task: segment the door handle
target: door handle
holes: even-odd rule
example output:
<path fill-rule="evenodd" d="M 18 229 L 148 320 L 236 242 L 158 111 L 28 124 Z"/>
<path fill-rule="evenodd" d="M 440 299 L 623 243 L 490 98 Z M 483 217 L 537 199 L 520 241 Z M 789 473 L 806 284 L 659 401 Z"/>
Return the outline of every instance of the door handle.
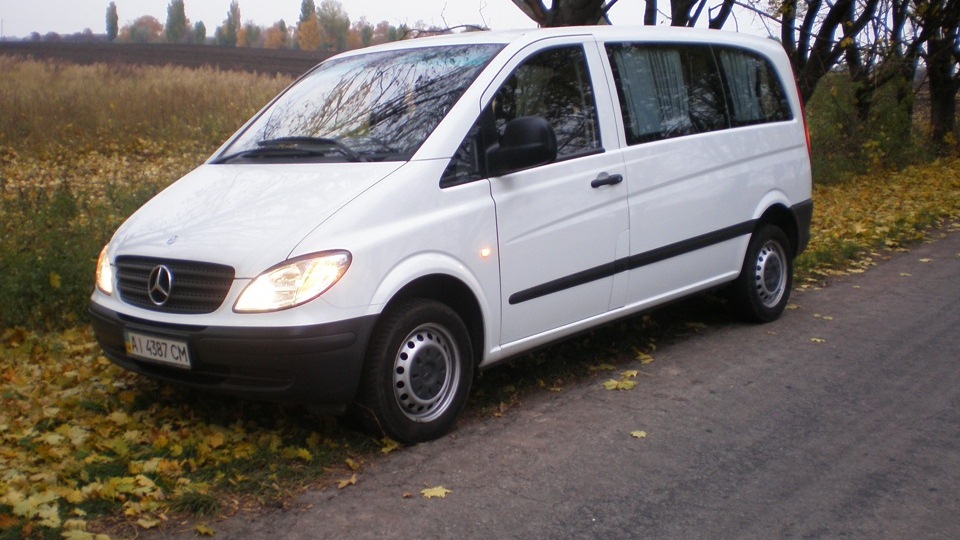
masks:
<path fill-rule="evenodd" d="M 623 181 L 623 176 L 619 174 L 614 174 L 612 175 L 608 175 L 601 178 L 598 178 L 591 181 L 591 188 L 598 188 L 603 186 L 619 184 Z"/>

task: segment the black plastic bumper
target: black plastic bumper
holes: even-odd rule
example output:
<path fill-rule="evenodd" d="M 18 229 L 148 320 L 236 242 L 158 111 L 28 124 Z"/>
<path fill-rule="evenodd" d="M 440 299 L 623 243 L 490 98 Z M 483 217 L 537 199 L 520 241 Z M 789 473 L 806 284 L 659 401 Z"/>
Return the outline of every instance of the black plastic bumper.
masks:
<path fill-rule="evenodd" d="M 377 318 L 373 316 L 311 326 L 275 328 L 246 328 L 168 325 L 123 316 L 96 304 L 91 304 L 89 310 L 95 335 L 106 356 L 117 365 L 152 378 L 196 388 L 263 400 L 299 402 L 320 406 L 326 409 L 341 409 L 352 401 L 357 391 L 367 344 Z M 124 345 L 124 329 L 186 342 L 189 348 L 192 364 L 189 370 L 138 360 L 127 356 Z"/>
<path fill-rule="evenodd" d="M 809 242 L 811 236 L 810 231 L 813 213 L 814 204 L 812 200 L 808 200 L 797 204 L 792 207 L 793 213 L 797 221 L 798 236 L 796 249 L 794 255 L 797 256 L 805 250 Z"/>

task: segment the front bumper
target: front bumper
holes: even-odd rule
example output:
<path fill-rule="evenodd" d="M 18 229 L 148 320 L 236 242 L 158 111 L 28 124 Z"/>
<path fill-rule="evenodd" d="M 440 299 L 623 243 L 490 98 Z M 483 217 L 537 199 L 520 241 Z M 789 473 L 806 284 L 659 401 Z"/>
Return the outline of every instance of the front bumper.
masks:
<path fill-rule="evenodd" d="M 161 324 L 122 315 L 96 304 L 91 304 L 89 310 L 94 333 L 106 356 L 117 365 L 149 377 L 195 388 L 262 400 L 299 402 L 320 406 L 326 409 L 342 409 L 354 399 L 359 384 L 365 351 L 377 317 L 373 316 L 310 326 L 274 328 L 250 327 L 216 327 Z M 188 344 L 192 361 L 191 369 L 181 369 L 127 357 L 124 344 L 124 329 L 184 341 Z"/>

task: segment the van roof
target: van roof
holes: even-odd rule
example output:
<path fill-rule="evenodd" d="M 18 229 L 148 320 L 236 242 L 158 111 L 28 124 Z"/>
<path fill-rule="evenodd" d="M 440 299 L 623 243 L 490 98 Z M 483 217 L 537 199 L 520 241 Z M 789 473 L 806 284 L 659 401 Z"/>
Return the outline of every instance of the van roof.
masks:
<path fill-rule="evenodd" d="M 454 34 L 445 34 L 388 43 L 342 53 L 341 57 L 381 50 L 391 50 L 459 44 L 512 44 L 520 46 L 544 39 L 582 35 L 592 36 L 601 41 L 657 41 L 709 43 L 748 46 L 754 48 L 763 48 L 773 46 L 782 48 L 779 42 L 769 38 L 729 31 L 679 27 L 596 25 L 598 26 L 575 26 L 550 28 L 463 32 Z"/>

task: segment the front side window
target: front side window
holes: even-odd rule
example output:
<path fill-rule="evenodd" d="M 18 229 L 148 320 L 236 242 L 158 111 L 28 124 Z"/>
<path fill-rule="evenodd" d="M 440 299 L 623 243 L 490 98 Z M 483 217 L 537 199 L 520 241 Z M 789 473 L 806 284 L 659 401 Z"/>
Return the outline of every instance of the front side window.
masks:
<path fill-rule="evenodd" d="M 488 44 L 474 44 L 407 49 L 370 53 L 325 62 L 288 90 L 253 122 L 221 155 L 217 161 L 312 158 L 357 161 L 408 159 L 421 145 L 484 67 L 503 46 Z"/>
<path fill-rule="evenodd" d="M 538 116 L 546 119 L 556 134 L 559 160 L 593 153 L 601 149 L 596 103 L 584 52 L 581 45 L 545 50 L 524 61 L 498 90 L 493 99 L 470 130 L 451 160 L 441 179 L 441 185 L 450 186 L 483 178 L 484 149 L 499 142 L 508 121 L 525 116 Z"/>
<path fill-rule="evenodd" d="M 583 48 L 578 46 L 551 49 L 540 53 L 528 59 L 516 69 L 498 91 L 491 105 L 497 131 L 501 136 L 508 121 L 524 116 L 539 116 L 547 120 L 556 133 L 559 159 L 599 150 L 600 143 L 595 99 Z"/>

